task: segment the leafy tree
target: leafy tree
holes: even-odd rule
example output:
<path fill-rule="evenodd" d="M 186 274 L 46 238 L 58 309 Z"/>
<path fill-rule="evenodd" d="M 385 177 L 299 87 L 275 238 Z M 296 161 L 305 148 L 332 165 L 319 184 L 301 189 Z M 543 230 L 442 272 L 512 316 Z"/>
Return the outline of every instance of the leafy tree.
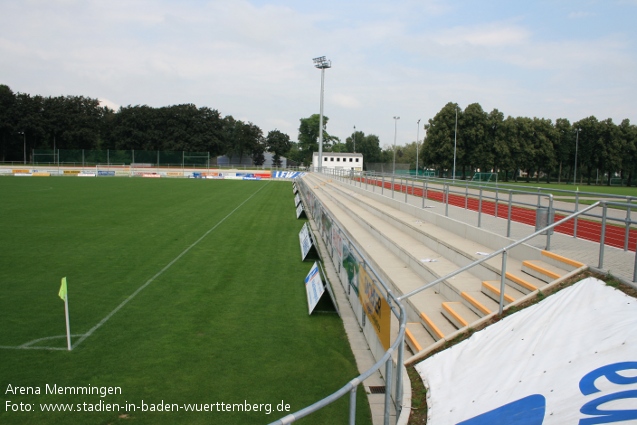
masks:
<path fill-rule="evenodd" d="M 563 169 L 565 165 L 570 169 L 570 165 L 574 163 L 574 150 L 575 144 L 573 128 L 569 120 L 562 118 L 558 118 L 555 123 L 555 137 L 556 137 L 554 145 L 555 158 L 559 167 L 557 175 L 558 175 L 558 184 L 561 180 L 563 175 Z"/>
<path fill-rule="evenodd" d="M 351 136 L 346 138 L 345 145 L 346 149 L 345 152 L 354 152 L 354 137 L 356 141 L 356 153 L 362 153 L 365 168 L 367 163 L 375 163 L 382 162 L 380 143 L 378 136 L 372 134 L 366 135 L 361 131 L 356 131 Z"/>
<path fill-rule="evenodd" d="M 290 150 L 291 146 L 290 139 L 288 135 L 276 129 L 269 132 L 266 138 L 265 142 L 268 150 L 273 153 L 273 160 L 274 166 L 279 167 L 281 166 L 281 157 L 287 155 Z"/>
<path fill-rule="evenodd" d="M 493 163 L 494 159 L 493 155 L 492 142 L 488 140 L 487 136 L 488 118 L 486 114 L 478 103 L 474 103 L 467 106 L 463 113 L 462 128 L 462 138 L 466 153 L 461 162 L 463 169 L 463 177 L 465 174 L 465 167 L 469 166 L 472 169 L 478 168 L 481 170 L 488 170 Z"/>
<path fill-rule="evenodd" d="M 440 170 L 442 175 L 444 170 L 448 171 L 453 169 L 454 159 L 454 140 L 456 136 L 456 112 L 458 119 L 458 128 L 456 146 L 456 167 L 459 164 L 464 164 L 465 152 L 463 140 L 463 134 L 461 130 L 462 120 L 462 113 L 457 104 L 449 102 L 445 105 L 428 123 L 425 127 L 427 131 L 427 135 L 423 145 L 423 154 L 424 163 Z"/>
<path fill-rule="evenodd" d="M 299 133 L 298 138 L 298 145 L 299 149 L 302 153 L 302 160 L 304 164 L 309 165 L 312 161 L 313 152 L 318 152 L 319 146 L 318 147 L 320 120 L 320 114 L 314 114 L 309 117 L 300 119 Z M 333 141 L 337 141 L 338 139 L 328 134 L 326 129 L 329 118 L 323 115 L 323 151 L 329 151 Z"/>

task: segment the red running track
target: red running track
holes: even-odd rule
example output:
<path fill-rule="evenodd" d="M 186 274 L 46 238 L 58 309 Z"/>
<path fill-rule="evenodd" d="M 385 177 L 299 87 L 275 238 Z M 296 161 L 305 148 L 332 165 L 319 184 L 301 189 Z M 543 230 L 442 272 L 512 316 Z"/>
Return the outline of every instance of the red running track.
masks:
<path fill-rule="evenodd" d="M 599 243 L 601 236 L 601 222 L 579 218 L 577 224 L 577 237 Z M 605 245 L 611 246 L 622 249 L 624 248 L 625 235 L 626 231 L 625 227 L 606 223 Z M 533 226 L 536 222 L 536 210 L 517 206 L 511 206 L 511 220 Z M 455 194 L 449 194 L 449 205 L 465 208 L 474 211 L 479 211 L 479 199 Z M 402 193 L 406 190 L 408 194 L 423 198 L 423 189 L 418 187 L 394 183 L 394 190 Z M 496 202 L 488 200 L 482 200 L 482 214 L 496 216 Z M 554 231 L 572 236 L 574 232 L 574 221 L 571 220 L 556 227 Z M 444 193 L 438 190 L 427 189 L 427 198 L 444 204 Z M 629 229 L 629 237 L 628 242 L 629 250 L 634 251 L 637 244 L 637 229 Z M 508 215 L 508 203 L 498 203 L 497 217 L 507 219 Z M 374 179 L 357 179 L 357 181 L 377 186 L 383 186 L 383 181 Z M 559 221 L 567 216 L 555 213 L 554 222 Z M 386 181 L 383 188 L 391 190 L 392 182 Z"/>

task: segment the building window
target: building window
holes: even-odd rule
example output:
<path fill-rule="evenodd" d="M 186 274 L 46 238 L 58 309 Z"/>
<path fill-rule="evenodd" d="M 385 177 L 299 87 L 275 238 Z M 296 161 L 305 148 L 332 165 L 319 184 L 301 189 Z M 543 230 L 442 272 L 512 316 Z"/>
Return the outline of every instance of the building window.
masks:
<path fill-rule="evenodd" d="M 356 162 L 359 162 L 359 158 L 356 158 Z"/>
<path fill-rule="evenodd" d="M 337 162 L 340 162 L 340 158 L 337 158 Z"/>
<path fill-rule="evenodd" d="M 332 161 L 333 163 L 334 159 L 333 157 L 329 159 L 331 160 L 329 161 Z"/>
<path fill-rule="evenodd" d="M 351 158 L 349 158 L 349 162 L 352 162 L 353 159 Z"/>
<path fill-rule="evenodd" d="M 328 159 L 329 158 L 325 157 L 323 158 L 324 162 L 328 161 Z"/>

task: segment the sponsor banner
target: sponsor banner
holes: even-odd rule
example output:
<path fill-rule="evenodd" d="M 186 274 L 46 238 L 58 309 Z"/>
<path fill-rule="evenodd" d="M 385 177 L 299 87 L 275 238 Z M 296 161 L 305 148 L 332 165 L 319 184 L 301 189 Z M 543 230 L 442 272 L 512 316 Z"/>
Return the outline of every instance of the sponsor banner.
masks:
<path fill-rule="evenodd" d="M 300 218 L 301 214 L 304 212 L 303 205 L 302 203 L 299 203 L 296 209 L 297 219 Z"/>
<path fill-rule="evenodd" d="M 298 193 L 295 196 L 295 205 L 297 206 L 301 203 L 301 199 Z"/>
<path fill-rule="evenodd" d="M 12 174 L 12 170 L 10 169 L 8 169 L 0 168 L 0 174 Z"/>
<path fill-rule="evenodd" d="M 385 350 L 389 349 L 390 343 L 391 311 L 389 305 L 382 294 L 374 283 L 371 277 L 363 267 L 359 267 L 359 299 L 366 315 L 374 329 L 382 345 Z"/>
<path fill-rule="evenodd" d="M 98 176 L 115 176 L 115 171 L 98 171 Z"/>
<path fill-rule="evenodd" d="M 183 172 L 167 172 L 166 175 L 168 177 L 182 177 L 184 175 Z"/>
<path fill-rule="evenodd" d="M 14 173 L 13 175 L 17 177 L 20 176 L 32 176 L 32 173 L 28 172 L 29 173 Z"/>
<path fill-rule="evenodd" d="M 32 176 L 47 177 L 48 177 L 52 174 L 50 172 L 46 171 L 34 171 L 32 174 Z"/>
<path fill-rule="evenodd" d="M 308 311 L 310 315 L 312 312 L 318 303 L 325 290 L 319 271 L 318 262 L 315 262 L 313 266 L 308 274 L 305 279 L 305 283 L 308 305 Z"/>
<path fill-rule="evenodd" d="M 428 425 L 448 424 L 469 425 L 503 424 L 522 425 L 637 423 L 637 303 L 635 299 L 593 278 L 587 278 L 474 334 L 468 339 L 419 363 L 416 368 L 428 389 Z"/>
<path fill-rule="evenodd" d="M 149 178 L 160 178 L 161 176 L 160 174 L 152 172 L 135 172 L 134 175 L 138 177 Z"/>
<path fill-rule="evenodd" d="M 80 174 L 81 171 L 79 170 L 64 170 L 63 173 L 65 175 L 76 175 Z"/>
<path fill-rule="evenodd" d="M 29 169 L 13 169 L 12 172 L 14 174 L 30 174 L 31 172 L 31 170 Z"/>
<path fill-rule="evenodd" d="M 80 177 L 96 177 L 97 174 L 94 172 L 81 172 L 77 175 Z"/>
<path fill-rule="evenodd" d="M 271 176 L 272 178 L 291 179 L 295 179 L 303 176 L 307 173 L 304 172 L 292 171 L 272 171 Z"/>
<path fill-rule="evenodd" d="M 307 221 L 303 226 L 299 234 L 299 239 L 301 248 L 302 256 L 302 261 L 304 260 L 312 247 L 313 242 L 310 233 L 308 223 L 307 225 Z"/>

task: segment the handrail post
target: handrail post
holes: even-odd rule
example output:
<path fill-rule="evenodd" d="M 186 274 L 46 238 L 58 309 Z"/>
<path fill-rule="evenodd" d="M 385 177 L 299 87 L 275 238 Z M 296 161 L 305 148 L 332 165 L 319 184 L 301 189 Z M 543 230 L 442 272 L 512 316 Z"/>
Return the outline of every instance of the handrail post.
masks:
<path fill-rule="evenodd" d="M 355 385 L 350 391 L 350 403 L 349 420 L 349 424 L 351 425 L 355 425 L 356 419 L 356 396 L 358 385 Z"/>
<path fill-rule="evenodd" d="M 602 224 L 600 240 L 600 244 L 599 257 L 598 268 L 603 269 L 604 254 L 605 242 L 606 222 L 607 210 L 607 205 L 604 201 L 603 205 Z"/>
<path fill-rule="evenodd" d="M 386 362 L 385 380 L 386 386 L 385 392 L 384 411 L 384 425 L 389 425 L 390 414 L 391 398 L 391 389 L 392 367 L 392 358 L 390 355 Z"/>
<path fill-rule="evenodd" d="M 395 192 L 394 179 L 395 178 L 394 174 L 392 174 L 391 185 L 392 200 L 394 197 L 394 190 Z"/>
<path fill-rule="evenodd" d="M 385 194 L 384 193 L 384 185 L 385 187 L 384 182 L 385 184 L 384 179 L 385 176 L 383 172 L 382 174 L 382 178 L 381 195 Z"/>
<path fill-rule="evenodd" d="M 553 196 L 554 195 L 550 194 L 548 195 L 549 199 L 549 205 L 548 214 L 547 225 L 549 225 L 553 224 L 554 220 L 553 207 Z M 546 251 L 550 251 L 551 241 L 551 236 L 553 232 L 553 229 L 551 229 L 547 230 L 547 236 Z"/>
<path fill-rule="evenodd" d="M 498 189 L 496 185 L 495 198 L 495 205 L 494 214 L 495 218 L 498 218 L 498 205 L 499 201 L 498 196 Z"/>
<path fill-rule="evenodd" d="M 506 281 L 506 272 L 507 256 L 507 252 L 505 249 L 502 253 L 501 279 L 500 286 L 500 290 L 499 311 L 499 315 L 502 316 L 504 307 L 504 300 Z"/>
<path fill-rule="evenodd" d="M 403 393 L 402 382 L 402 370 L 404 354 L 404 333 L 403 335 L 403 341 L 398 345 L 397 362 L 397 367 L 396 386 L 395 397 L 396 417 L 399 418 L 402 408 L 402 397 Z M 401 323 L 404 315 L 402 310 L 401 313 L 399 323 Z"/>
<path fill-rule="evenodd" d="M 631 221 L 630 217 L 631 211 L 630 205 L 628 208 L 627 206 L 627 212 L 625 222 L 625 230 L 624 247 L 624 251 L 628 251 L 629 237 L 630 225 Z M 631 198 L 629 196 L 628 201 L 629 206 L 630 204 Z"/>
<path fill-rule="evenodd" d="M 511 225 L 512 205 L 512 191 L 513 190 L 509 189 L 508 212 L 507 219 L 507 237 L 510 237 L 511 229 Z"/>
<path fill-rule="evenodd" d="M 448 217 L 449 199 L 449 184 L 447 183 L 445 183 L 443 187 L 443 194 L 445 198 L 445 202 L 446 206 L 445 211 L 445 216 Z"/>
<path fill-rule="evenodd" d="M 468 181 L 465 181 L 465 210 L 468 209 L 468 196 L 469 198 L 468 185 L 469 185 Z"/>
<path fill-rule="evenodd" d="M 478 223 L 477 225 L 479 229 L 481 226 L 482 206 L 483 191 L 482 187 L 480 187 L 479 196 L 478 216 Z"/>
<path fill-rule="evenodd" d="M 573 230 L 573 237 L 577 238 L 577 231 L 578 217 L 577 215 L 574 219 Z M 579 190 L 577 190 L 575 196 L 575 211 L 573 212 L 578 212 L 579 208 Z"/>
<path fill-rule="evenodd" d="M 423 189 L 422 204 L 422 208 L 426 207 L 425 206 L 425 202 L 427 195 L 427 177 L 425 176 L 423 180 Z"/>

